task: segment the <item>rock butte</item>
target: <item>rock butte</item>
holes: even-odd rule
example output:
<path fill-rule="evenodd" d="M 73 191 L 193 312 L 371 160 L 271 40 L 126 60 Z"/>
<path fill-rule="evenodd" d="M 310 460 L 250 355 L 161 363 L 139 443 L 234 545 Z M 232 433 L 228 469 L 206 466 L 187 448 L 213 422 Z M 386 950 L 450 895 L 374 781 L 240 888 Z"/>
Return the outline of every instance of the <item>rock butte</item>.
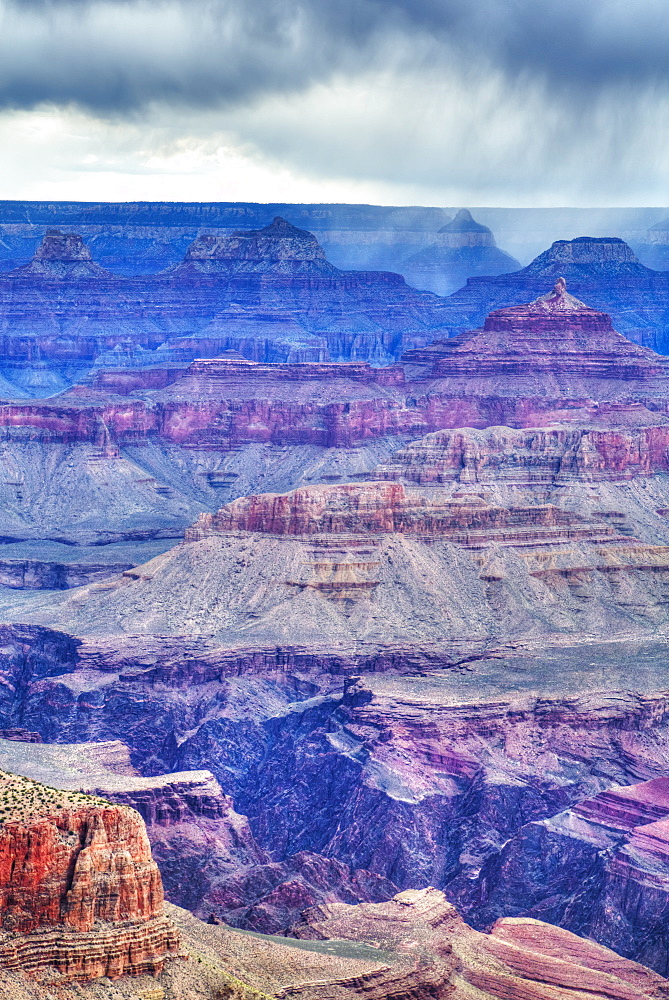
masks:
<path fill-rule="evenodd" d="M 467 375 L 478 377 L 493 376 L 561 375 L 621 380 L 655 379 L 666 372 L 666 362 L 652 351 L 632 343 L 613 329 L 610 317 L 587 306 L 567 292 L 565 279 L 560 277 L 552 290 L 529 304 L 496 310 L 488 316 L 481 331 L 468 332 L 421 350 L 407 352 L 403 357 L 404 364 L 430 364 L 430 374 L 435 377 Z"/>
<path fill-rule="evenodd" d="M 466 283 L 467 279 L 475 275 L 493 275 L 516 270 L 520 266 L 518 261 L 497 247 L 491 230 L 475 221 L 468 210 L 464 209 L 458 212 L 455 218 L 440 228 L 432 243 L 407 257 L 400 269 L 410 283 L 420 288 L 428 288 L 441 294 L 448 294 Z"/>
<path fill-rule="evenodd" d="M 284 495 L 268 494 L 239 498 L 213 515 L 203 514 L 187 533 L 185 543 L 109 581 L 55 594 L 21 598 L 22 621 L 60 626 L 77 635 L 123 633 L 200 636 L 244 646 L 293 643 L 333 650 L 337 648 L 381 650 L 389 643 L 440 644 L 445 648 L 467 635 L 471 644 L 556 631 L 576 635 L 612 635 L 631 628 L 650 635 L 667 623 L 666 591 L 669 569 L 669 546 L 646 543 L 621 531 L 615 517 L 580 515 L 552 504 L 496 505 L 477 495 L 443 498 L 395 483 L 372 482 L 303 488 Z M 4 619 L 15 613 L 8 602 Z"/>
<path fill-rule="evenodd" d="M 616 329 L 635 342 L 665 353 L 669 352 L 666 330 L 665 314 L 669 300 L 669 284 L 666 271 L 654 271 L 641 264 L 628 244 L 617 238 L 580 237 L 572 240 L 559 240 L 520 271 L 488 277 L 471 277 L 466 285 L 447 298 L 446 307 L 451 334 L 463 332 L 480 325 L 490 311 L 501 307 L 524 303 L 543 292 L 548 284 L 563 275 L 576 296 L 611 315 Z"/>
<path fill-rule="evenodd" d="M 151 852 L 142 820 L 136 812 L 79 794 L 58 792 L 22 778 L 3 773 L 1 780 L 0 873 L 0 965 L 9 969 L 35 970 L 47 966 L 56 967 L 64 982 L 161 972 L 166 958 L 179 953 L 179 934 L 164 914 L 161 878 Z"/>
<path fill-rule="evenodd" d="M 95 359 L 128 343 L 154 361 L 189 359 L 234 348 L 259 361 L 366 360 L 389 363 L 408 347 L 427 343 L 439 332 L 447 332 L 440 319 L 442 300 L 437 295 L 412 289 L 399 274 L 381 271 L 343 271 L 329 263 L 315 236 L 278 218 L 267 227 L 220 236 L 197 236 L 181 263 L 155 275 L 128 277 L 115 276 L 94 262 L 80 236 L 49 230 L 31 262 L 0 277 L 0 359 L 10 366 L 42 361 L 72 382 L 72 370 L 87 371 Z"/>

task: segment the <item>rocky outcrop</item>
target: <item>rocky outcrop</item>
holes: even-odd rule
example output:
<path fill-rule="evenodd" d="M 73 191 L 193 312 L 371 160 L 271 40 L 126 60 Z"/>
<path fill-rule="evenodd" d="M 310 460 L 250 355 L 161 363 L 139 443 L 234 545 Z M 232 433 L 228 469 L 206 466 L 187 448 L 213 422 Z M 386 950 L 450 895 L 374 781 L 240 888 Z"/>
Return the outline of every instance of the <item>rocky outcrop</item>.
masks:
<path fill-rule="evenodd" d="M 587 306 L 567 292 L 565 278 L 559 277 L 552 291 L 525 305 L 496 310 L 490 313 L 481 330 L 465 333 L 424 352 L 417 350 L 405 353 L 402 360 L 409 365 L 427 365 L 432 377 L 489 376 L 565 375 L 586 378 L 640 381 L 657 378 L 665 372 L 665 359 L 631 342 L 613 329 L 609 316 Z"/>
<path fill-rule="evenodd" d="M 10 746 L 0 740 L 0 769 L 46 782 L 51 786 L 70 792 L 83 791 L 100 796 L 107 802 L 133 808 L 145 822 L 154 860 L 158 864 L 168 900 L 194 911 L 197 915 L 266 933 L 282 932 L 298 919 L 303 908 L 326 902 L 373 902 L 390 898 L 398 889 L 390 881 L 366 871 L 354 870 L 333 859 L 306 851 L 277 864 L 256 843 L 245 817 L 235 812 L 232 799 L 226 795 L 210 771 L 202 770 L 141 777 L 131 765 L 128 747 L 119 741 L 47 745 L 34 733 L 41 746 Z"/>
<path fill-rule="evenodd" d="M 93 261 L 89 247 L 85 245 L 80 235 L 73 233 L 65 234 L 56 229 L 48 229 L 44 238 L 36 250 L 31 262 L 10 272 L 13 278 L 39 278 L 47 280 L 55 280 L 89 278 L 108 279 L 114 277 L 111 273 Z"/>
<path fill-rule="evenodd" d="M 567 1000 L 577 989 L 579 997 L 631 1000 L 669 995 L 669 985 L 662 977 L 595 944 L 533 920 L 501 920 L 487 936 L 469 929 L 438 889 L 401 892 L 388 903 L 353 907 L 340 904 L 308 911 L 293 933 L 303 938 L 346 938 L 373 944 L 398 957 L 393 964 L 357 979 L 316 985 L 310 995 L 326 998 L 338 986 L 340 995 L 379 998 L 398 995 L 464 998 L 472 996 L 513 1000 Z M 289 995 L 306 996 L 308 992 L 291 990 Z"/>
<path fill-rule="evenodd" d="M 538 916 L 593 938 L 666 974 L 669 969 L 669 938 L 665 930 L 669 908 L 669 782 L 665 776 L 637 784 L 613 788 L 574 804 L 569 810 L 522 828 L 499 852 L 487 860 L 478 879 L 472 909 L 480 925 L 502 914 Z"/>
<path fill-rule="evenodd" d="M 191 244 L 182 263 L 168 270 L 168 274 L 181 276 L 246 274 L 318 276 L 335 277 L 341 272 L 328 262 L 322 248 L 312 233 L 294 226 L 277 216 L 271 224 L 259 230 L 238 230 L 228 236 L 200 236 Z"/>
<path fill-rule="evenodd" d="M 0 862 L 0 966 L 30 970 L 53 965 L 66 981 L 160 972 L 167 957 L 178 954 L 178 934 L 164 915 L 161 879 L 151 851 L 142 820 L 135 812 L 77 793 L 58 792 L 24 778 L 3 774 L 1 791 Z"/>
<path fill-rule="evenodd" d="M 156 367 L 150 353 L 163 346 L 163 354 L 175 346 L 182 361 L 202 356 L 202 344 L 209 344 L 204 357 L 235 349 L 260 362 L 324 360 L 391 362 L 406 348 L 424 344 L 446 330 L 440 319 L 442 301 L 431 293 L 415 291 L 397 273 L 340 271 L 327 261 L 323 250 L 313 235 L 279 220 L 262 230 L 196 238 L 181 265 L 153 276 L 115 277 L 94 263 L 79 236 L 48 235 L 34 262 L 0 277 L 0 359 L 13 363 L 41 359 L 72 377 L 72 364 L 84 369 L 122 344 L 147 351 L 146 366 Z"/>
<path fill-rule="evenodd" d="M 666 271 L 654 271 L 640 263 L 629 246 L 620 239 L 583 237 L 573 240 L 559 240 L 522 270 L 496 276 L 470 278 L 466 285 L 448 298 L 446 308 L 451 334 L 458 334 L 479 327 L 491 310 L 526 302 L 545 291 L 548 284 L 563 276 L 575 296 L 611 316 L 615 329 L 633 341 L 663 353 L 669 353 L 664 317 L 669 303 L 669 280 Z"/>
<path fill-rule="evenodd" d="M 553 504 L 497 505 L 474 493 L 451 497 L 404 487 L 401 483 L 373 482 L 302 488 L 290 493 L 243 496 L 213 514 L 203 514 L 187 533 L 185 543 L 108 581 L 72 591 L 21 599 L 22 621 L 62 627 L 77 635 L 121 633 L 198 636 L 233 645 L 315 644 L 320 648 L 377 651 L 392 643 L 460 645 L 463 636 L 475 644 L 555 631 L 578 635 L 619 634 L 633 628 L 647 635 L 667 621 L 666 589 L 669 569 L 669 548 L 618 532 L 616 513 L 583 516 Z"/>
<path fill-rule="evenodd" d="M 462 208 L 455 218 L 440 228 L 432 244 L 408 256 L 400 268 L 409 283 L 419 288 L 424 288 L 445 296 L 465 284 L 468 278 L 477 275 L 495 275 L 516 270 L 520 267 L 519 262 L 497 247 L 491 230 L 475 221 L 468 210 Z"/>
<path fill-rule="evenodd" d="M 124 739 L 133 747 L 133 760 L 149 771 L 212 769 L 250 820 L 255 840 L 274 860 L 249 863 L 244 871 L 220 868 L 205 911 L 268 929 L 321 893 L 321 899 L 370 885 L 366 871 L 406 888 L 432 884 L 444 887 L 472 921 L 477 921 L 476 873 L 525 827 L 549 819 L 610 788 L 667 775 L 666 647 L 663 643 L 609 642 L 547 648 L 545 626 L 529 650 L 494 649 L 488 657 L 471 645 L 456 658 L 437 648 L 416 649 L 416 616 L 412 640 L 371 653 L 368 645 L 355 655 L 276 646 L 244 654 L 178 637 L 161 641 L 139 636 L 76 644 L 51 630 L 24 627 L 3 630 L 2 721 L 21 723 L 52 741 Z M 196 816 L 198 787 L 209 802 L 211 780 L 169 774 L 163 778 L 119 778 L 118 793 L 128 794 L 133 783 L 148 815 L 157 817 L 150 834 L 169 883 L 187 890 L 197 894 L 214 870 L 214 825 L 221 844 L 226 818 Z M 657 914 L 655 889 L 635 875 L 628 899 L 647 915 Z M 524 856 L 522 874 L 511 866 L 496 892 L 524 886 L 537 867 Z M 571 865 L 593 901 L 598 895 L 571 854 Z M 604 908 L 608 930 L 615 929 L 615 911 Z M 338 864 L 351 871 L 339 883 Z M 95 785 L 113 795 L 108 779 Z M 30 753 L 59 749 L 27 746 Z"/>
<path fill-rule="evenodd" d="M 396 533 L 447 539 L 471 548 L 493 544 L 530 544 L 581 538 L 600 542 L 611 538 L 616 530 L 603 523 L 589 523 L 552 505 L 503 508 L 489 505 L 479 496 L 434 499 L 409 490 L 401 484 L 371 482 L 367 483 L 302 488 L 284 495 L 270 494 L 239 498 L 213 515 L 203 514 L 185 536 L 186 542 L 193 542 L 221 532 L 246 531 L 280 536 L 357 535 Z"/>
<path fill-rule="evenodd" d="M 521 486 L 545 487 L 577 481 L 594 482 L 627 480 L 669 470 L 669 425 L 604 428 L 595 424 L 587 427 L 564 426 L 527 429 L 493 427 L 483 430 L 463 429 L 434 432 L 396 452 L 391 463 L 379 466 L 373 471 L 373 477 L 382 480 L 402 480 L 424 486 L 451 483 L 505 483 Z M 642 421 L 652 419 L 652 415 L 639 406 L 637 411 L 632 405 L 627 413 L 613 412 L 608 416 L 615 420 L 626 416 L 634 418 L 636 411 Z"/>

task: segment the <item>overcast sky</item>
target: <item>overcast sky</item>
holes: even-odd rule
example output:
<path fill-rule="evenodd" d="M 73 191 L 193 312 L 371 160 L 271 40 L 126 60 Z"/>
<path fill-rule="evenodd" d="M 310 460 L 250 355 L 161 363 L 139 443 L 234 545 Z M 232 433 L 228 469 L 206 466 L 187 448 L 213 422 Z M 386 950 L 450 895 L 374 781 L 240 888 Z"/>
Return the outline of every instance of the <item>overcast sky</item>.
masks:
<path fill-rule="evenodd" d="M 134 200 L 364 201 L 391 204 L 546 205 L 666 205 L 669 201 L 669 2 L 663 0 L 189 0 L 0 0 L 0 198 Z"/>

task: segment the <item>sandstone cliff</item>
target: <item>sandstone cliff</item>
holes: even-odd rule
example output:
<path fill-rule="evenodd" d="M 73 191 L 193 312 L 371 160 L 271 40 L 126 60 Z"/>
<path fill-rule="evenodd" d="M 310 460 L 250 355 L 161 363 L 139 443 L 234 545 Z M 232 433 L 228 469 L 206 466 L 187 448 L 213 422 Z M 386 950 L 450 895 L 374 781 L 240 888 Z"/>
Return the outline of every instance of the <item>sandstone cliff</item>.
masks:
<path fill-rule="evenodd" d="M 162 886 L 141 819 L 135 812 L 81 794 L 60 792 L 13 775 L 3 774 L 1 791 L 0 862 L 0 963 L 4 968 L 33 970 L 53 965 L 66 981 L 160 972 L 167 957 L 178 953 L 178 935 L 164 915 Z"/>
<path fill-rule="evenodd" d="M 154 859 L 158 865 L 168 900 L 188 908 L 203 919 L 210 918 L 266 933 L 280 932 L 298 919 L 303 908 L 325 902 L 373 902 L 392 897 L 398 888 L 389 880 L 307 851 L 277 863 L 256 843 L 246 818 L 235 811 L 233 803 L 209 770 L 200 770 L 141 777 L 132 766 L 128 747 L 119 741 L 91 742 L 84 744 L 18 744 L 0 739 L 0 768 L 70 792 L 79 790 L 102 796 L 106 802 L 129 806 L 140 814 L 145 823 Z M 16 732 L 17 741 L 28 736 L 39 739 L 39 735 Z"/>

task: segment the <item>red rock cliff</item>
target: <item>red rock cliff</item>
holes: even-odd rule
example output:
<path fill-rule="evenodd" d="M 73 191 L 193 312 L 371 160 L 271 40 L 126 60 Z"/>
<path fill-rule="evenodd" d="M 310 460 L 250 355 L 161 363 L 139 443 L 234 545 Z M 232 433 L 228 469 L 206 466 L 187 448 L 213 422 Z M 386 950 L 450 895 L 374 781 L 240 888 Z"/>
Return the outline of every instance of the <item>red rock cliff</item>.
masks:
<path fill-rule="evenodd" d="M 160 972 L 166 957 L 178 951 L 178 935 L 164 915 L 162 883 L 141 818 L 134 810 L 75 793 L 59 792 L 23 778 L 5 775 L 0 786 L 0 921 L 0 964 L 6 967 L 33 969 L 52 964 L 69 980 Z"/>
<path fill-rule="evenodd" d="M 541 540 L 608 538 L 615 533 L 610 526 L 584 519 L 550 504 L 505 508 L 494 506 L 477 497 L 462 499 L 427 499 L 417 491 L 407 490 L 402 484 L 386 482 L 305 487 L 286 494 L 264 494 L 242 497 L 223 507 L 215 515 L 201 514 L 195 525 L 185 533 L 186 541 L 195 541 L 217 532 L 248 531 L 278 535 L 300 535 L 395 532 L 447 538 L 454 542 L 474 547 L 491 540 L 511 542 Z"/>

